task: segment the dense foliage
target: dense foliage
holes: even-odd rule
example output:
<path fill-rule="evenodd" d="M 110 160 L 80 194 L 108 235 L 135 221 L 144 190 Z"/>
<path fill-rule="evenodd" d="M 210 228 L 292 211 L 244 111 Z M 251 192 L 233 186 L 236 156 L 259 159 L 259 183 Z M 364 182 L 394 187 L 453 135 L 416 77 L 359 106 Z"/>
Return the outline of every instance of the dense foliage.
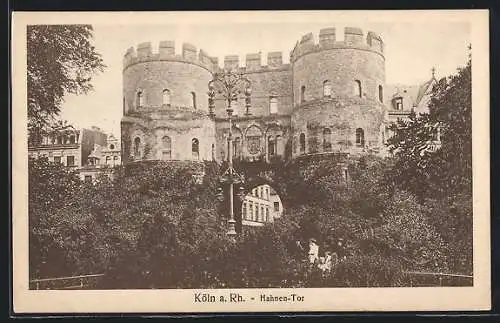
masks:
<path fill-rule="evenodd" d="M 103 71 L 105 66 L 101 57 L 92 44 L 93 30 L 92 25 L 29 25 L 27 29 L 27 77 L 28 99 L 28 129 L 32 140 L 37 140 L 42 132 L 46 129 L 59 114 L 65 94 L 85 94 L 92 89 L 92 77 L 97 73 Z"/>
<path fill-rule="evenodd" d="M 371 155 L 349 163 L 349 183 L 344 182 L 342 159 L 314 158 L 287 163 L 256 163 L 252 166 L 237 164 L 252 186 L 266 181 L 278 191 L 284 203 L 286 213 L 273 224 L 258 228 L 245 228 L 235 241 L 227 238 L 224 218 L 219 215 L 225 211 L 216 199 L 217 178 L 225 166 L 214 163 L 163 162 L 143 162 L 116 169 L 113 179 L 101 178 L 94 185 L 82 183 L 75 174 L 44 159 L 30 160 L 30 277 L 48 277 L 98 273 L 105 273 L 98 288 L 204 288 L 249 287 L 384 286 L 408 286 L 415 283 L 407 272 L 416 271 L 472 274 L 472 210 L 470 153 L 470 68 L 469 64 L 455 76 L 441 81 L 434 91 L 430 114 L 421 116 L 413 115 L 409 122 L 401 122 L 393 127 L 395 135 L 390 142 L 394 157 L 384 159 Z M 307 239 L 315 237 L 320 247 L 320 255 L 327 251 L 346 256 L 328 274 L 308 266 L 306 253 Z M 425 149 L 435 124 L 442 130 L 442 148 L 432 152 Z M 340 239 L 346 242 L 342 248 L 337 244 Z"/>

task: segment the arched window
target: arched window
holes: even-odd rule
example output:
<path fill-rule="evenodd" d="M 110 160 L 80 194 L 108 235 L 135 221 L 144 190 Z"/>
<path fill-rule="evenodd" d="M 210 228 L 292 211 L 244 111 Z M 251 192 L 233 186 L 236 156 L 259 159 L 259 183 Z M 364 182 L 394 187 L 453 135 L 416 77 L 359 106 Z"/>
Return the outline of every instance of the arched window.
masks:
<path fill-rule="evenodd" d="M 136 95 L 136 105 L 137 107 L 141 107 L 144 106 L 144 95 L 143 91 L 138 91 Z"/>
<path fill-rule="evenodd" d="M 199 159 L 199 140 L 197 138 L 193 138 L 192 141 L 192 155 L 194 159 Z"/>
<path fill-rule="evenodd" d="M 139 137 L 136 137 L 134 140 L 134 157 L 136 158 L 140 158 L 140 147 L 141 141 Z"/>
<path fill-rule="evenodd" d="M 300 151 L 301 154 L 305 153 L 305 143 L 306 145 L 305 138 L 305 134 L 303 133 L 301 133 L 299 137 L 299 141 Z"/>
<path fill-rule="evenodd" d="M 382 85 L 379 85 L 378 88 L 378 97 L 380 102 L 383 103 L 383 89 Z"/>
<path fill-rule="evenodd" d="M 170 90 L 166 89 L 164 89 L 162 93 L 162 104 L 165 105 L 170 105 L 171 103 L 171 99 Z"/>
<path fill-rule="evenodd" d="M 164 160 L 170 160 L 172 155 L 171 149 L 172 147 L 171 138 L 168 136 L 164 136 L 161 140 L 162 155 L 161 159 Z"/>
<path fill-rule="evenodd" d="M 354 92 L 355 96 L 360 97 L 361 99 L 362 95 L 362 90 L 361 81 L 359 80 L 355 80 L 354 83 Z"/>
<path fill-rule="evenodd" d="M 329 80 L 325 80 L 323 83 L 323 95 L 326 97 L 330 97 L 332 94 L 331 84 Z"/>
<path fill-rule="evenodd" d="M 301 88 L 300 98 L 300 102 L 305 102 L 305 95 L 306 87 L 303 85 Z"/>
<path fill-rule="evenodd" d="M 356 145 L 359 146 L 363 147 L 365 143 L 364 132 L 365 131 L 361 128 L 357 128 L 356 131 Z"/>
<path fill-rule="evenodd" d="M 106 156 L 105 163 L 106 165 L 110 165 L 111 163 L 111 156 Z"/>
<path fill-rule="evenodd" d="M 276 114 L 278 111 L 278 99 L 275 97 L 271 97 L 270 100 L 270 107 L 269 105 L 270 110 L 270 114 Z"/>
<path fill-rule="evenodd" d="M 196 102 L 196 94 L 195 92 L 191 92 L 192 104 L 193 109 L 197 109 Z"/>
<path fill-rule="evenodd" d="M 113 159 L 113 166 L 118 164 L 118 156 L 114 156 Z"/>
<path fill-rule="evenodd" d="M 276 154 L 276 143 L 274 138 L 272 137 L 274 136 L 269 136 L 268 139 L 268 157 L 272 156 Z"/>
<path fill-rule="evenodd" d="M 331 132 L 332 131 L 328 128 L 324 128 L 323 133 L 323 149 L 325 152 L 329 152 L 332 151 Z"/>

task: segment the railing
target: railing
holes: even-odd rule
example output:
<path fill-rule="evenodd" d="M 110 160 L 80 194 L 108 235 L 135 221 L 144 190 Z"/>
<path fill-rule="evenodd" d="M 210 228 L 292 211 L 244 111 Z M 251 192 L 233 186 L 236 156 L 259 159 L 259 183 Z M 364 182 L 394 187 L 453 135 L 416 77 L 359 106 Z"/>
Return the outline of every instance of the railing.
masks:
<path fill-rule="evenodd" d="M 444 273 L 427 272 L 409 271 L 405 271 L 404 274 L 409 275 L 410 287 L 442 286 L 473 286 L 473 276 L 469 275 Z"/>
<path fill-rule="evenodd" d="M 91 284 L 91 280 L 95 280 L 100 277 L 104 276 L 104 274 L 92 274 L 90 275 L 86 275 L 63 277 L 50 278 L 38 279 L 34 279 L 29 281 L 29 286 L 30 290 L 35 289 L 33 290 L 67 289 L 83 289 Z"/>

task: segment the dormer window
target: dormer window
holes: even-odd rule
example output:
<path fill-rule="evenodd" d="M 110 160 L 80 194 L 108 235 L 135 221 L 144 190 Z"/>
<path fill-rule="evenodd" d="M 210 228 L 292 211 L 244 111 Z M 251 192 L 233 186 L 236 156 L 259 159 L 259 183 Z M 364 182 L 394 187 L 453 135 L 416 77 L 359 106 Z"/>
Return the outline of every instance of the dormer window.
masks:
<path fill-rule="evenodd" d="M 403 98 L 401 97 L 397 97 L 399 98 L 394 99 L 394 108 L 397 110 L 403 110 Z"/>

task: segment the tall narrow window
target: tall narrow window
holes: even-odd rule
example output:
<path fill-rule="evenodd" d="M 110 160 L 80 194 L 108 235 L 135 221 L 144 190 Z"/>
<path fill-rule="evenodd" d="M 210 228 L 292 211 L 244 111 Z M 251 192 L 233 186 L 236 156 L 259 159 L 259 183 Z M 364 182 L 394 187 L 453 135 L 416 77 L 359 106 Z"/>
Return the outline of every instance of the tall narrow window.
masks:
<path fill-rule="evenodd" d="M 356 131 L 356 145 L 359 146 L 363 147 L 365 143 L 364 132 L 365 131 L 361 128 L 357 128 Z"/>
<path fill-rule="evenodd" d="M 161 141 L 162 149 L 162 160 L 170 160 L 172 155 L 172 145 L 171 138 L 168 136 L 164 136 Z"/>
<path fill-rule="evenodd" d="M 195 92 L 191 92 L 192 104 L 193 109 L 197 109 L 196 102 L 196 94 Z"/>
<path fill-rule="evenodd" d="M 273 137 L 271 136 L 269 136 L 268 139 L 268 155 L 269 157 L 275 155 L 276 153 L 276 143 Z"/>
<path fill-rule="evenodd" d="M 106 156 L 105 160 L 105 164 L 108 165 L 112 164 L 111 163 L 111 156 Z"/>
<path fill-rule="evenodd" d="M 299 141 L 300 151 L 301 154 L 305 153 L 305 134 L 303 133 L 301 133 L 299 137 Z"/>
<path fill-rule="evenodd" d="M 243 202 L 242 205 L 241 211 L 242 219 L 247 219 L 246 208 L 246 202 Z"/>
<path fill-rule="evenodd" d="M 237 158 L 240 157 L 241 142 L 240 137 L 236 137 L 233 141 L 233 157 Z"/>
<path fill-rule="evenodd" d="M 166 89 L 164 89 L 162 93 L 162 104 L 165 105 L 170 105 L 171 103 L 171 101 L 170 90 Z"/>
<path fill-rule="evenodd" d="M 283 155 L 283 145 L 282 138 L 279 134 L 277 137 L 276 135 L 276 154 L 279 155 Z"/>
<path fill-rule="evenodd" d="M 362 90 L 361 81 L 359 80 L 355 80 L 354 83 L 354 92 L 355 96 L 360 97 L 361 99 L 362 95 Z"/>
<path fill-rule="evenodd" d="M 331 97 L 331 84 L 329 80 L 325 80 L 323 83 L 323 95 L 326 97 Z"/>
<path fill-rule="evenodd" d="M 403 110 L 403 99 L 400 97 L 395 99 L 395 109 L 398 110 Z"/>
<path fill-rule="evenodd" d="M 324 128 L 323 133 L 323 150 L 326 152 L 331 152 L 332 150 L 331 134 L 331 130 L 328 128 Z"/>
<path fill-rule="evenodd" d="M 276 114 L 278 111 L 278 99 L 275 97 L 271 97 L 270 100 L 270 114 Z"/>
<path fill-rule="evenodd" d="M 118 165 L 118 156 L 114 156 L 113 159 L 113 166 Z"/>
<path fill-rule="evenodd" d="M 300 102 L 302 102 L 300 103 L 305 102 L 305 95 L 306 87 L 304 86 L 301 87 L 300 98 Z"/>
<path fill-rule="evenodd" d="M 65 165 L 70 166 L 75 166 L 75 160 L 74 156 L 67 156 L 67 164 Z"/>
<path fill-rule="evenodd" d="M 136 137 L 134 140 L 134 157 L 136 158 L 140 158 L 140 147 L 141 141 L 139 137 Z"/>
<path fill-rule="evenodd" d="M 379 85 L 378 88 L 378 97 L 380 102 L 383 103 L 383 89 L 382 85 Z"/>
<path fill-rule="evenodd" d="M 144 104 L 144 93 L 142 91 L 138 91 L 136 97 L 137 95 L 136 100 L 136 106 L 138 107 L 142 107 Z"/>
<path fill-rule="evenodd" d="M 253 222 L 254 220 L 254 205 L 252 201 L 249 202 L 249 208 L 250 218 Z"/>
<path fill-rule="evenodd" d="M 193 138 L 192 141 L 192 155 L 194 159 L 199 159 L 199 140 L 197 138 Z"/>
<path fill-rule="evenodd" d="M 71 135 L 69 138 L 69 143 L 71 144 L 75 144 L 76 140 L 75 135 Z"/>

